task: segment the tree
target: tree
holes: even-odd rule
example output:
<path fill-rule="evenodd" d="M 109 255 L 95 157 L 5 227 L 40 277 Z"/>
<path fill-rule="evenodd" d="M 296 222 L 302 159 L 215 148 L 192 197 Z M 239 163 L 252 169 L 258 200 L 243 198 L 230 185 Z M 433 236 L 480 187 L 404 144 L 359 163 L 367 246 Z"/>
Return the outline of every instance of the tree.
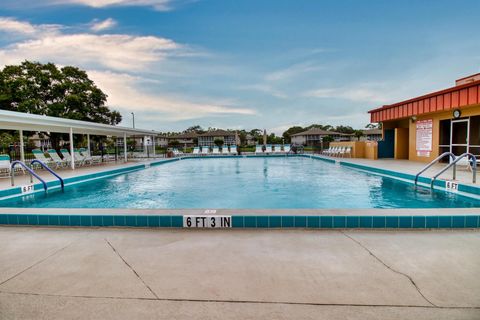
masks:
<path fill-rule="evenodd" d="M 303 127 L 299 126 L 293 126 L 286 130 L 282 135 L 285 140 L 285 143 L 291 143 L 291 135 L 305 131 L 306 131 Z"/>
<path fill-rule="evenodd" d="M 183 131 L 183 133 L 191 133 L 193 132 L 199 134 L 205 133 L 205 130 L 199 125 L 194 125 L 196 126 L 192 126 Z"/>
<path fill-rule="evenodd" d="M 370 129 L 382 129 L 382 123 L 370 123 L 366 125 L 365 128 Z"/>
<path fill-rule="evenodd" d="M 223 145 L 224 144 L 224 140 L 219 138 L 215 138 L 214 140 L 214 144 L 219 147 Z"/>
<path fill-rule="evenodd" d="M 180 142 L 177 140 L 174 140 L 170 141 L 169 145 L 174 148 L 178 148 L 180 146 Z"/>
<path fill-rule="evenodd" d="M 354 136 L 356 137 L 359 142 L 360 138 L 360 137 L 364 136 L 364 134 L 362 130 L 355 130 L 354 132 Z"/>
<path fill-rule="evenodd" d="M 0 134 L 0 145 L 2 149 L 2 153 L 4 153 L 8 152 L 10 145 L 14 143 L 15 141 L 15 137 L 10 134 L 6 132 L 4 132 Z"/>
<path fill-rule="evenodd" d="M 337 132 L 341 133 L 350 134 L 354 133 L 355 130 L 352 127 L 348 126 L 344 126 L 340 125 L 340 126 L 335 127 L 334 131 Z"/>
<path fill-rule="evenodd" d="M 106 104 L 107 96 L 88 76 L 86 72 L 75 67 L 65 66 L 60 69 L 53 63 L 42 64 L 37 62 L 24 61 L 21 65 L 5 66 L 0 72 L 0 109 L 36 114 L 93 122 L 114 125 L 120 123 L 122 118 L 119 112 L 111 110 Z M 58 147 L 58 142 L 64 135 L 51 133 L 50 138 L 54 147 Z"/>

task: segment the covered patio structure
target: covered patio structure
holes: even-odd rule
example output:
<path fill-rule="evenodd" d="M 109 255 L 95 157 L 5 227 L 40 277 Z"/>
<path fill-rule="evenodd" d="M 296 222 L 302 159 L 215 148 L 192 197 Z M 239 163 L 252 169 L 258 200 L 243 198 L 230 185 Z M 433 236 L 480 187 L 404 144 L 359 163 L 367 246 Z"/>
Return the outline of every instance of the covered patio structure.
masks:
<path fill-rule="evenodd" d="M 0 111 L 0 130 L 15 130 L 19 132 L 20 144 L 20 161 L 25 162 L 25 148 L 23 138 L 24 131 L 43 132 L 51 132 L 69 134 L 69 140 L 70 152 L 72 159 L 70 168 L 75 169 L 74 134 L 86 135 L 87 139 L 88 150 L 90 153 L 90 135 L 111 136 L 119 138 L 123 138 L 124 156 L 125 161 L 128 161 L 127 146 L 127 137 L 142 136 L 148 136 L 152 137 L 153 145 L 153 156 L 155 156 L 155 138 L 162 133 L 152 130 L 145 130 L 83 121 L 40 115 L 1 110 Z"/>

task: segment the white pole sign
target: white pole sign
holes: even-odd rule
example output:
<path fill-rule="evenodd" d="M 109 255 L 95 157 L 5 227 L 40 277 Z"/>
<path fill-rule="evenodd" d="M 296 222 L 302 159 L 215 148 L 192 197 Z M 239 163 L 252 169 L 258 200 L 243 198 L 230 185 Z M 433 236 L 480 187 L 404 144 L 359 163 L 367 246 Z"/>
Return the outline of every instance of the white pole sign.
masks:
<path fill-rule="evenodd" d="M 416 122 L 416 146 L 417 156 L 422 157 L 429 157 L 431 153 L 432 149 L 433 122 L 432 118 L 425 120 L 420 120 Z"/>
<path fill-rule="evenodd" d="M 231 228 L 232 226 L 231 216 L 225 216 L 217 215 L 213 216 L 199 215 L 184 215 L 183 218 L 183 227 L 186 228 Z"/>

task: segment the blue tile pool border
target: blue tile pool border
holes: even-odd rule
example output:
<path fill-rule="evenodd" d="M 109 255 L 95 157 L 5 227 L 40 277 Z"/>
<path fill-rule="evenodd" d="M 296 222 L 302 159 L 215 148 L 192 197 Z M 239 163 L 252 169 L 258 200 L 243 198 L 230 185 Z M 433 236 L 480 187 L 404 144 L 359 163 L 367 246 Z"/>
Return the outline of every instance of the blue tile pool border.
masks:
<path fill-rule="evenodd" d="M 311 215 L 307 216 L 297 215 L 232 215 L 232 228 L 242 229 L 353 229 L 480 229 L 480 215 L 410 215 L 358 215 L 354 216 L 344 215 L 327 216 L 323 215 Z M 0 225 L 31 226 L 97 227 L 183 228 L 183 215 L 149 215 L 145 214 L 134 215 L 130 214 L 122 215 L 99 215 L 77 214 L 66 215 L 58 214 L 12 214 L 0 213 Z"/>

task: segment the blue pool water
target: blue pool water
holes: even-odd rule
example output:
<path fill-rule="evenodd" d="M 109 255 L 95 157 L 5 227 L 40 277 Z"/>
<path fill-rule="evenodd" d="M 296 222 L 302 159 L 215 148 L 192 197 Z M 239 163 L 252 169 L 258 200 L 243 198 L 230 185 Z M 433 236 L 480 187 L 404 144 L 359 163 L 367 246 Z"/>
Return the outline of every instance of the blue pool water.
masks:
<path fill-rule="evenodd" d="M 342 167 L 322 161 L 303 157 L 286 157 L 270 158 L 260 158 L 188 159 L 169 163 L 139 171 L 67 187 L 64 193 L 52 190 L 47 194 L 42 193 L 1 201 L 0 205 L 4 207 L 88 208 L 161 208 L 270 209 L 283 208 L 287 209 L 302 208 L 427 208 L 480 207 L 480 201 L 450 193 L 415 187 L 411 184 Z"/>

